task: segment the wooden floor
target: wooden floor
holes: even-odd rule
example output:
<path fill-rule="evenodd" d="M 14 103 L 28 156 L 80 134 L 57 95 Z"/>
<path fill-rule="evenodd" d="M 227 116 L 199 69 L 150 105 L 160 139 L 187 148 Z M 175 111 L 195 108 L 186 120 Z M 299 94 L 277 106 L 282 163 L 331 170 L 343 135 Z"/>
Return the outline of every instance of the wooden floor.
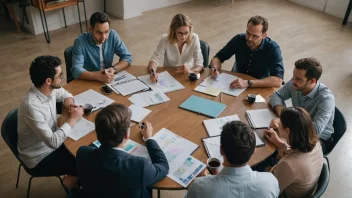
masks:
<path fill-rule="evenodd" d="M 178 13 L 187 14 L 192 19 L 196 33 L 211 46 L 211 57 L 229 41 L 235 34 L 245 32 L 247 20 L 254 15 L 262 15 L 268 18 L 270 24 L 268 35 L 280 45 L 285 64 L 285 82 L 291 78 L 293 65 L 296 60 L 303 57 L 313 56 L 320 60 L 324 69 L 321 81 L 331 89 L 335 95 L 337 105 L 343 113 L 347 121 L 348 131 L 329 157 L 331 165 L 331 176 L 328 188 L 323 197 L 350 197 L 352 190 L 352 133 L 352 110 L 351 106 L 352 90 L 352 25 L 341 26 L 342 20 L 314 10 L 300 6 L 284 0 L 235 0 L 232 6 L 230 0 L 221 0 L 218 6 L 215 0 L 197 0 L 195 1 L 146 12 L 142 16 L 126 20 L 113 19 L 111 25 L 119 34 L 132 54 L 134 65 L 146 65 L 162 34 L 167 33 L 169 24 L 173 16 Z M 6 22 L 1 18 L 0 25 L 0 123 L 10 110 L 17 107 L 24 93 L 31 85 L 28 73 L 30 63 L 36 56 L 48 54 L 58 56 L 64 61 L 63 53 L 66 48 L 71 45 L 80 32 L 78 24 L 50 32 L 52 40 L 51 44 L 46 43 L 43 35 L 34 36 L 28 33 L 18 34 L 12 23 Z M 24 197 L 27 191 L 28 175 L 22 170 L 19 188 L 15 189 L 18 162 L 0 137 L 0 191 L 1 197 Z M 37 178 L 32 181 L 31 197 L 66 197 L 56 178 Z M 162 197 L 183 197 L 184 191 L 162 191 Z M 233 58 L 225 63 L 225 68 L 230 69 L 234 59 Z"/>

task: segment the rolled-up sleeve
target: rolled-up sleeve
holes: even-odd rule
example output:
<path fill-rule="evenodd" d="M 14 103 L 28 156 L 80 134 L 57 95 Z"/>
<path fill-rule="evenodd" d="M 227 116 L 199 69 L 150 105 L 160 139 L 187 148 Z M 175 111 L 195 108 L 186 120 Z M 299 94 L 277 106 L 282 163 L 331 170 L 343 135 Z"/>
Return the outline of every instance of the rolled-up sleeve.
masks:
<path fill-rule="evenodd" d="M 73 98 L 72 94 L 71 94 L 66 90 L 63 88 L 59 88 L 61 89 L 55 89 L 56 100 L 59 102 L 63 102 L 66 98 Z"/>
<path fill-rule="evenodd" d="M 280 48 L 281 47 L 277 46 L 273 48 L 271 53 L 272 53 L 269 60 L 270 76 L 276 76 L 282 79 L 283 79 L 284 75 L 284 70 L 283 61 Z"/>
<path fill-rule="evenodd" d="M 59 148 L 66 139 L 68 137 L 70 130 L 71 132 L 71 127 L 68 123 L 64 123 L 59 129 L 53 132 L 51 128 L 48 124 L 40 111 L 39 107 L 34 106 L 36 105 L 32 105 L 28 107 L 28 113 L 25 118 L 25 121 L 34 133 L 49 147 L 53 149 L 55 149 Z"/>
<path fill-rule="evenodd" d="M 289 89 L 292 83 L 291 84 L 291 81 L 288 82 L 278 90 L 274 92 L 272 96 L 270 98 L 269 103 L 272 108 L 279 105 L 285 107 L 286 107 L 285 103 L 284 101 L 290 98 L 290 91 Z"/>
<path fill-rule="evenodd" d="M 200 45 L 200 41 L 198 36 L 196 35 L 194 35 L 195 43 L 195 45 L 193 53 L 194 62 L 194 66 L 202 66 L 203 68 L 204 57 L 203 57 Z"/>
<path fill-rule="evenodd" d="M 83 49 L 84 47 L 79 39 L 76 39 L 74 42 L 73 50 L 72 55 L 72 65 L 71 70 L 72 76 L 76 79 L 80 77 L 81 75 L 85 70 L 83 67 L 84 65 L 84 54 Z"/>
<path fill-rule="evenodd" d="M 126 46 L 122 40 L 120 38 L 117 33 L 114 33 L 113 36 L 115 37 L 114 39 L 116 42 L 114 50 L 116 55 L 120 57 L 119 61 L 126 61 L 130 63 L 131 65 L 132 61 L 132 57 Z"/>
<path fill-rule="evenodd" d="M 155 62 L 157 66 L 160 66 L 161 62 L 164 58 L 164 57 L 166 50 L 166 44 L 167 40 L 164 35 L 159 42 L 156 49 L 150 59 L 150 61 L 151 61 Z"/>

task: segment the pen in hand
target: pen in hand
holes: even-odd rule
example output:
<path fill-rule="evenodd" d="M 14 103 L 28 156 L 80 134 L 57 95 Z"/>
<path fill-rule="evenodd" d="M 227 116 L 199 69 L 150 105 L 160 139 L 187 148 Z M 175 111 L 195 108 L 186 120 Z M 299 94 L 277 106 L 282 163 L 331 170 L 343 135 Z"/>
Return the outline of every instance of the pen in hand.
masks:
<path fill-rule="evenodd" d="M 151 69 L 152 74 L 156 81 L 157 83 L 158 81 L 155 75 L 154 69 Z"/>

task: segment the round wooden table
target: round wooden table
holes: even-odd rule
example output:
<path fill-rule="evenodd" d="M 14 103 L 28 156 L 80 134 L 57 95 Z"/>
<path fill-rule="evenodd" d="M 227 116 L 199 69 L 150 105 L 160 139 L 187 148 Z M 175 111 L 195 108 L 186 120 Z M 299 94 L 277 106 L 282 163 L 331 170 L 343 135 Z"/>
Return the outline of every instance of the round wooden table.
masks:
<path fill-rule="evenodd" d="M 201 74 L 201 78 L 196 81 L 190 81 L 186 75 L 176 73 L 176 68 L 159 67 L 157 72 L 167 71 L 186 88 L 166 94 L 171 100 L 165 103 L 159 104 L 155 106 L 145 107 L 153 111 L 144 119 L 151 122 L 154 130 L 154 134 L 163 128 L 167 129 L 178 135 L 183 137 L 201 146 L 191 155 L 205 163 L 208 158 L 207 154 L 200 138 L 208 137 L 206 130 L 202 123 L 206 119 L 211 118 L 178 108 L 178 106 L 190 96 L 194 95 L 215 101 L 220 102 L 220 95 L 216 97 L 211 96 L 195 91 L 194 88 L 200 84 L 204 78 L 210 75 L 210 71 L 207 67 Z M 224 111 L 217 117 L 222 117 L 237 114 L 242 122 L 248 123 L 245 115 L 245 111 L 251 109 L 257 109 L 268 108 L 267 103 L 262 103 L 248 104 L 243 98 L 249 94 L 260 94 L 267 100 L 274 90 L 273 88 L 249 88 L 238 97 L 222 94 L 222 103 L 227 105 Z M 92 89 L 102 94 L 104 93 L 98 88 L 104 84 L 95 81 L 75 80 L 64 86 L 64 88 L 74 95 L 81 93 L 89 89 Z M 77 141 L 67 138 L 64 144 L 71 153 L 75 156 L 79 147 L 85 145 L 89 145 L 97 139 L 95 130 Z M 252 166 L 263 161 L 275 151 L 275 147 L 265 139 L 266 145 L 263 147 L 258 147 L 248 163 Z M 167 177 L 153 185 L 153 189 L 174 190 L 184 189 L 182 186 Z M 146 66 L 130 66 L 127 71 L 137 77 L 148 73 Z M 143 145 L 145 145 L 139 132 L 138 125 L 131 126 L 131 139 Z M 122 95 L 112 94 L 106 96 L 128 107 L 131 103 L 127 98 L 131 96 L 122 97 Z M 243 74 L 224 71 L 223 72 L 235 75 L 244 79 L 254 79 L 254 78 Z M 93 122 L 98 111 L 84 117 Z"/>

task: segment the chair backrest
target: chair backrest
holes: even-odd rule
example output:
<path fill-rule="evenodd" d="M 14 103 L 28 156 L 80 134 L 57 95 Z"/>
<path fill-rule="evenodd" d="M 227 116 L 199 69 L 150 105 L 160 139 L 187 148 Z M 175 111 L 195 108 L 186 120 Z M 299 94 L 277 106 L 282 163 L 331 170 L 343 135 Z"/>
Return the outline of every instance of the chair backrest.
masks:
<path fill-rule="evenodd" d="M 328 185 L 329 181 L 329 171 L 327 166 L 324 162 L 323 164 L 322 170 L 318 181 L 318 182 L 316 191 L 312 197 L 313 198 L 318 198 L 323 195 Z"/>
<path fill-rule="evenodd" d="M 336 107 L 335 108 L 335 112 L 333 124 L 334 129 L 333 144 L 331 150 L 335 147 L 338 142 L 342 137 L 347 129 L 347 126 L 346 121 L 343 115 L 340 110 Z"/>
<path fill-rule="evenodd" d="M 203 64 L 204 68 L 208 67 L 209 63 L 209 59 L 210 49 L 209 45 L 204 41 L 200 40 L 200 45 L 202 53 L 203 58 L 204 60 Z"/>
<path fill-rule="evenodd" d="M 71 82 L 73 79 L 74 81 L 74 79 L 71 72 L 72 62 L 72 58 L 73 46 L 68 47 L 64 52 L 64 55 L 66 67 L 67 83 Z"/>
<path fill-rule="evenodd" d="M 17 116 L 18 112 L 18 109 L 12 109 L 5 118 L 2 124 L 1 129 L 1 134 L 4 140 L 11 150 L 18 160 L 18 152 L 17 148 L 18 134 L 17 130 L 18 120 Z"/>

